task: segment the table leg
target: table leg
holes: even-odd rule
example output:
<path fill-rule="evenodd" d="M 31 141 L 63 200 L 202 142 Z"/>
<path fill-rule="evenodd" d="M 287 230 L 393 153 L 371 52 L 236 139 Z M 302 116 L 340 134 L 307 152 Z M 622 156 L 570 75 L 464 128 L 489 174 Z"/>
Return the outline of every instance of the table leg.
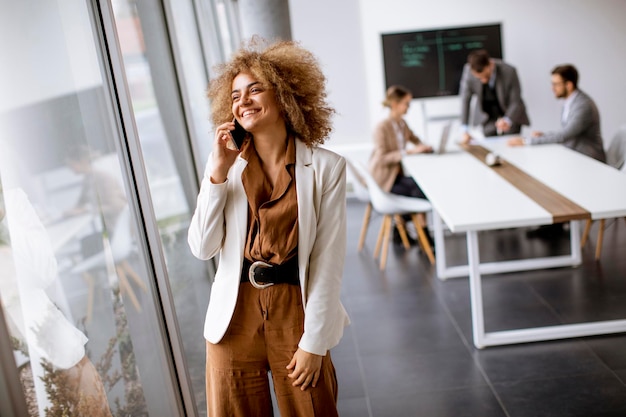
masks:
<path fill-rule="evenodd" d="M 570 238 L 571 252 L 572 266 L 576 266 L 581 264 L 582 260 L 582 256 L 581 254 L 582 250 L 580 240 L 580 223 L 576 220 L 571 220 L 570 223 Z"/>
<path fill-rule="evenodd" d="M 580 243 L 581 247 L 585 245 L 592 225 L 592 220 L 587 218 L 586 223 L 582 237 L 581 241 Z"/>
<path fill-rule="evenodd" d="M 479 349 L 484 347 L 483 341 L 485 335 L 482 290 L 480 267 L 480 260 L 478 238 L 476 231 L 467 231 L 467 242 L 469 274 L 469 279 L 471 303 L 473 338 L 475 347 Z"/>
<path fill-rule="evenodd" d="M 581 264 L 582 260 L 580 241 L 580 225 L 578 221 L 570 221 L 570 254 L 535 258 L 489 262 L 476 265 L 482 274 L 491 274 L 552 268 L 568 266 L 577 266 Z M 433 211 L 433 219 L 435 230 L 435 240 L 438 254 L 436 258 L 437 272 L 438 279 L 444 280 L 450 278 L 465 277 L 469 275 L 470 264 L 464 265 L 446 266 L 445 249 L 443 241 L 443 225 L 439 216 Z M 441 234 L 438 241 L 438 233 Z"/>
<path fill-rule="evenodd" d="M 432 212 L 433 218 L 434 238 L 437 255 L 435 259 L 437 275 L 439 279 L 447 279 L 446 271 L 447 272 L 446 260 L 445 241 L 443 226 L 443 223 L 437 211 L 433 209 Z"/>
<path fill-rule="evenodd" d="M 468 259 L 472 322 L 473 341 L 476 348 L 481 349 L 485 347 L 551 340 L 555 340 L 596 335 L 626 332 L 626 320 L 622 319 L 570 324 L 561 324 L 550 326 L 487 332 L 485 330 L 480 258 L 477 231 L 467 231 L 467 239 Z M 576 238 L 571 247 L 580 249 L 580 242 Z M 578 224 L 572 225 L 573 233 L 578 233 Z M 576 256 L 573 252 L 572 257 Z"/>

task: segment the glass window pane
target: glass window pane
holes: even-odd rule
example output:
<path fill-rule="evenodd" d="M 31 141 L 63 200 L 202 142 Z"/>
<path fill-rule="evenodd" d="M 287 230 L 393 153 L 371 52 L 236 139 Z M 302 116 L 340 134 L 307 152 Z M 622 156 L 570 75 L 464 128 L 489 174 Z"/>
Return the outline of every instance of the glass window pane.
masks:
<path fill-rule="evenodd" d="M 118 0 L 113 3 L 116 27 L 123 57 L 123 62 L 128 81 L 139 140 L 146 167 L 147 178 L 160 237 L 180 335 L 182 340 L 187 372 L 192 386 L 194 401 L 199 415 L 206 415 L 205 386 L 205 342 L 203 336 L 203 326 L 210 292 L 211 276 L 207 263 L 194 258 L 187 245 L 187 232 L 198 191 L 197 175 L 191 150 L 190 132 L 203 142 L 200 151 L 208 155 L 208 146 L 212 142 L 208 117 L 208 105 L 205 93 L 207 84 L 202 51 L 198 42 L 192 3 L 178 2 L 172 6 L 170 28 L 166 30 L 164 17 L 159 8 L 154 8 L 147 3 L 128 0 Z M 173 39 L 168 39 L 165 34 L 176 31 L 176 49 L 184 68 L 174 71 L 174 59 L 171 53 Z M 186 116 L 181 106 L 180 96 L 185 100 Z M 201 161 L 200 172 L 204 167 L 206 155 Z"/>
<path fill-rule="evenodd" d="M 179 416 L 177 387 L 170 372 L 170 355 L 165 347 L 162 320 L 156 305 L 150 270 L 132 202 L 135 191 L 129 188 L 120 160 L 120 140 L 104 79 L 86 2 L 75 0 L 56 2 L 25 0 L 14 3 L 0 15 L 0 50 L 5 51 L 0 86 L 4 92 L 0 109 L 0 173 L 2 202 L 0 210 L 0 294 L 31 415 L 88 415 Z M 144 107 L 155 101 L 146 93 Z"/>
<path fill-rule="evenodd" d="M 179 0 L 171 8 L 172 19 L 170 23 L 172 31 L 176 36 L 171 40 L 175 43 L 174 47 L 178 56 L 178 63 L 177 67 L 179 83 L 183 93 L 184 103 L 188 121 L 191 125 L 189 129 L 194 143 L 194 152 L 199 170 L 198 174 L 203 175 L 204 165 L 212 147 L 211 134 L 212 127 L 209 118 L 210 111 L 206 91 L 208 84 L 208 71 L 207 67 L 209 57 L 204 57 L 197 24 L 194 7 L 191 1 Z"/>

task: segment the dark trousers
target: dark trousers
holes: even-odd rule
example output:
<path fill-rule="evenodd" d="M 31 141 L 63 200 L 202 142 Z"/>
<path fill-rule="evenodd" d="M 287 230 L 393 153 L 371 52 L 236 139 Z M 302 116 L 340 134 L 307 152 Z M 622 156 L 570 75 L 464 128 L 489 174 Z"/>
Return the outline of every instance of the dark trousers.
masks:
<path fill-rule="evenodd" d="M 404 176 L 400 174 L 396 178 L 394 183 L 390 191 L 392 194 L 396 194 L 405 196 L 418 198 L 427 199 L 425 195 L 421 189 L 415 181 L 410 177 Z"/>
<path fill-rule="evenodd" d="M 392 194 L 396 194 L 405 196 L 426 199 L 427 201 L 427 198 L 419 186 L 412 177 L 408 177 L 401 174 L 399 174 L 396 179 L 390 191 Z M 405 221 L 411 221 L 411 215 L 406 214 L 402 216 Z"/>

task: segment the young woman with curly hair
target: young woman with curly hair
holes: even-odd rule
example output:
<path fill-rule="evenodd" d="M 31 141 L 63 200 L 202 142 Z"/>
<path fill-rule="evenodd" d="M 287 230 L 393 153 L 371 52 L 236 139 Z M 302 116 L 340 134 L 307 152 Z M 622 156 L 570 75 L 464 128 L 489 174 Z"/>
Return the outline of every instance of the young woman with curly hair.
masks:
<path fill-rule="evenodd" d="M 337 382 L 329 351 L 338 343 L 349 320 L 340 300 L 346 240 L 345 193 L 345 159 L 318 146 L 329 136 L 334 110 L 326 103 L 325 78 L 314 56 L 295 42 L 269 43 L 256 39 L 237 51 L 229 62 L 220 66 L 208 89 L 215 129 L 213 152 L 209 158 L 187 238 L 193 254 L 200 259 L 208 259 L 219 254 L 219 264 L 212 289 L 204 328 L 207 350 L 206 384 L 208 416 L 273 416 L 268 377 L 271 373 L 278 406 L 282 416 L 336 416 Z M 248 133 L 239 151 L 231 146 L 231 133 L 235 128 L 233 117 Z"/>

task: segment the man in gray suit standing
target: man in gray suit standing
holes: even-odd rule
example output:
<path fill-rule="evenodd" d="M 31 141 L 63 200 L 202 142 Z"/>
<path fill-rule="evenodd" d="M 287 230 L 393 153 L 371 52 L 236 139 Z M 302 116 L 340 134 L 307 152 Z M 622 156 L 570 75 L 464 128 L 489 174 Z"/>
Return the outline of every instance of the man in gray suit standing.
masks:
<path fill-rule="evenodd" d="M 606 158 L 601 135 L 599 112 L 593 100 L 585 93 L 578 88 L 578 71 L 573 65 L 565 64 L 554 68 L 551 74 L 552 89 L 556 98 L 564 100 L 561 121 L 561 130 L 553 132 L 532 132 L 530 138 L 525 139 L 518 136 L 509 140 L 508 144 L 512 146 L 519 146 L 527 144 L 561 143 L 566 146 L 605 163 Z"/>
<path fill-rule="evenodd" d="M 484 136 L 494 136 L 502 134 L 512 134 L 519 133 L 522 125 L 526 125 L 530 123 L 521 94 L 521 88 L 516 69 L 512 66 L 498 59 L 492 59 L 486 50 L 473 50 L 468 56 L 468 61 L 464 67 L 460 85 L 460 92 L 462 104 L 461 120 L 463 133 L 462 141 L 466 143 L 472 138 L 468 130 L 470 114 L 470 104 L 473 96 L 477 96 L 477 105 L 472 122 L 472 124 L 482 124 Z"/>

